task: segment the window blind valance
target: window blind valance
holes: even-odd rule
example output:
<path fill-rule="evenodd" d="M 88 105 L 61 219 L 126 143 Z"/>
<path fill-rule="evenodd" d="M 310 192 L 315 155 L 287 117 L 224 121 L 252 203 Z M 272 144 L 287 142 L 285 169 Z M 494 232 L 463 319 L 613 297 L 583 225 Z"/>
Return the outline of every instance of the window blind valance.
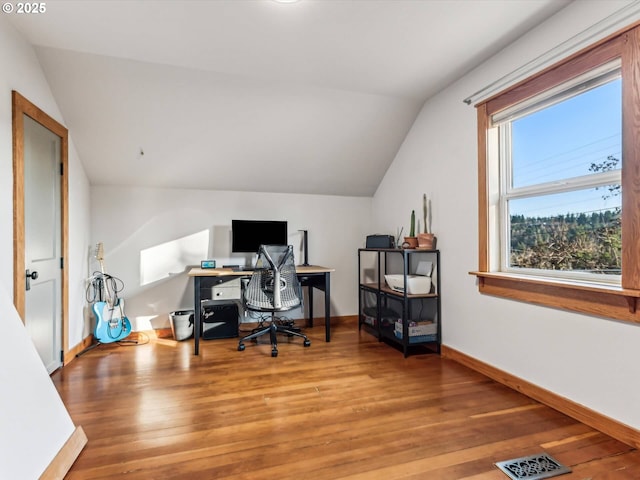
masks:
<path fill-rule="evenodd" d="M 636 0 L 586 29 L 532 60 L 474 93 L 462 101 L 468 105 L 476 105 L 483 102 L 502 91 L 562 60 L 636 22 L 640 21 L 640 0 Z"/>

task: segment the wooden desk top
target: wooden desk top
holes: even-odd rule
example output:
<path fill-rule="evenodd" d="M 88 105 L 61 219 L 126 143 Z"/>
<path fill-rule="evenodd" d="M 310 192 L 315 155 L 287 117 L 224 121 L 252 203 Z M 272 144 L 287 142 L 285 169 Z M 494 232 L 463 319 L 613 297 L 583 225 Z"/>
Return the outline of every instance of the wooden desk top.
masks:
<path fill-rule="evenodd" d="M 190 276 L 247 276 L 252 274 L 253 270 L 247 270 L 235 271 L 231 268 L 225 268 L 203 269 L 199 267 L 193 267 L 188 274 Z M 306 266 L 298 265 L 296 268 L 296 273 L 301 274 L 311 274 L 332 272 L 336 269 L 320 266 L 312 265 Z"/>

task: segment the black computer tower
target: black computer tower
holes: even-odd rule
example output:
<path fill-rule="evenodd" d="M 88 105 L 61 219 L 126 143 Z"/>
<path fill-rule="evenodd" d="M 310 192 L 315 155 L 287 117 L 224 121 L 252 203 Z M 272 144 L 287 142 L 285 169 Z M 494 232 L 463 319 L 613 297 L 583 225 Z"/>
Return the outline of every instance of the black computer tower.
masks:
<path fill-rule="evenodd" d="M 238 332 L 239 316 L 237 303 L 221 303 L 202 305 L 202 339 L 217 339 L 238 337 Z"/>

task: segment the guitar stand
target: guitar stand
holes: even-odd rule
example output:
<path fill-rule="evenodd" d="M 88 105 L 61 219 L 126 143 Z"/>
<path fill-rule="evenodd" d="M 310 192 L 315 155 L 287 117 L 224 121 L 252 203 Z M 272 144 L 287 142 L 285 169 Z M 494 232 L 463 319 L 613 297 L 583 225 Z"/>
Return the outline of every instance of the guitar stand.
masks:
<path fill-rule="evenodd" d="M 75 357 L 77 358 L 94 349 L 102 345 L 103 345 L 103 343 L 99 341 L 89 346 L 83 350 L 81 352 L 77 353 Z M 123 343 L 134 344 L 139 344 L 138 340 L 129 340 L 123 339 L 116 342 L 111 342 L 114 343 L 119 344 Z"/>
<path fill-rule="evenodd" d="M 77 358 L 94 349 L 103 344 L 101 342 L 97 342 L 95 343 L 90 345 L 79 353 L 77 353 L 75 357 Z"/>

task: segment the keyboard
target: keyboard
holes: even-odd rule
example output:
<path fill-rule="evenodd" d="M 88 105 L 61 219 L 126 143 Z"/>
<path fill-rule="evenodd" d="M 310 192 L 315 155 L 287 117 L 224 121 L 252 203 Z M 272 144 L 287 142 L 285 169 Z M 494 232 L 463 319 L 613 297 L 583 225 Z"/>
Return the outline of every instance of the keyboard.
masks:
<path fill-rule="evenodd" d="M 233 267 L 232 270 L 234 272 L 251 271 L 255 269 L 252 267 L 243 266 L 239 266 L 237 267 Z"/>

